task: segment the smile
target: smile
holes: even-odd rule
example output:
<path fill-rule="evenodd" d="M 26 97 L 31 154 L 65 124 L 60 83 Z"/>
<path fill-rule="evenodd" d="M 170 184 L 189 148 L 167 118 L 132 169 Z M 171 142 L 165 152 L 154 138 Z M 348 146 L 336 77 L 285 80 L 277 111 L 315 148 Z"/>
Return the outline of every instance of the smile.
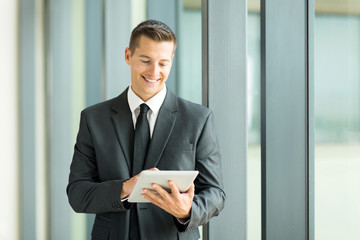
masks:
<path fill-rule="evenodd" d="M 157 79 L 153 79 L 147 78 L 143 76 L 142 77 L 142 78 L 151 83 L 155 83 L 159 80 Z"/>

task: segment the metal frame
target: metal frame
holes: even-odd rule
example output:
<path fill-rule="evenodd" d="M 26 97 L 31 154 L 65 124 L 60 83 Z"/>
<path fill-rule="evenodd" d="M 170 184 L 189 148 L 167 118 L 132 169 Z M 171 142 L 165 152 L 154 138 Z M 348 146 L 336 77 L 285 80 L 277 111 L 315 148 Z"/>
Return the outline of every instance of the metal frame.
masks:
<path fill-rule="evenodd" d="M 308 207 L 307 212 L 308 215 L 307 222 L 308 231 L 307 232 L 307 239 L 311 240 L 315 239 L 315 184 L 315 140 L 315 132 L 314 134 L 315 126 L 314 97 L 314 37 L 315 15 L 315 0 L 306 0 L 307 16 L 306 22 L 307 28 L 307 137 L 308 141 L 307 150 L 307 204 Z"/>
<path fill-rule="evenodd" d="M 208 89 L 209 81 L 208 83 L 209 73 L 209 68 L 208 70 L 209 61 L 208 50 L 209 52 L 208 45 L 208 40 L 209 42 L 208 35 L 209 31 L 208 20 L 209 22 L 208 15 L 208 0 L 202 0 L 201 4 L 202 12 L 202 103 L 204 106 L 208 106 L 209 102 L 208 95 Z"/>
<path fill-rule="evenodd" d="M 313 0 L 300 0 L 289 2 L 285 0 L 266 1 L 262 0 L 261 5 L 261 90 L 262 94 L 261 105 L 261 120 L 262 208 L 262 239 L 311 239 L 310 226 L 313 222 L 313 216 L 310 212 L 311 199 L 310 192 L 313 188 L 313 177 L 310 172 L 313 164 L 313 123 L 311 118 L 312 106 L 311 94 L 313 81 L 311 67 L 313 63 L 311 50 L 313 35 L 311 26 L 313 23 L 311 15 Z"/>

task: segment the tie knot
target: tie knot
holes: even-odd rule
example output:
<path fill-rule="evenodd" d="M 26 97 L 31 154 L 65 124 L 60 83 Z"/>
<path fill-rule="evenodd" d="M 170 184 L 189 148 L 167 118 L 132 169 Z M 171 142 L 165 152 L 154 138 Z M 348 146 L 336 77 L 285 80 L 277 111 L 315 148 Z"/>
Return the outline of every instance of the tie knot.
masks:
<path fill-rule="evenodd" d="M 144 103 L 140 105 L 140 112 L 143 113 L 147 113 L 149 109 L 149 107 Z"/>

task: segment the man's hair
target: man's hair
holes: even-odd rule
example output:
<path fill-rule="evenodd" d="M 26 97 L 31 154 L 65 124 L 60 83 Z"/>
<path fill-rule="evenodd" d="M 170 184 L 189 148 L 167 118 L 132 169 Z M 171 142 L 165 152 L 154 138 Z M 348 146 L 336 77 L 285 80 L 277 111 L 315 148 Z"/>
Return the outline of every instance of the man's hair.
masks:
<path fill-rule="evenodd" d="M 131 34 L 129 45 L 129 49 L 131 50 L 131 54 L 133 55 L 135 51 L 135 50 L 139 45 L 139 41 L 141 36 L 145 36 L 153 40 L 158 42 L 163 41 L 172 41 L 174 44 L 174 52 L 176 47 L 177 43 L 176 37 L 174 33 L 165 23 L 155 20 L 146 20 L 137 25 L 133 30 Z"/>

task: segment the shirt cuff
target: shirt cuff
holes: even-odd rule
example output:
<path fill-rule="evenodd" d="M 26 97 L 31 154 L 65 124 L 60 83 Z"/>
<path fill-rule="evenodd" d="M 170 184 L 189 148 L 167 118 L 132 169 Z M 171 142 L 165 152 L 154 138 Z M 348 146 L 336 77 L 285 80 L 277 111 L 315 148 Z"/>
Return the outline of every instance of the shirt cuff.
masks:
<path fill-rule="evenodd" d="M 121 199 L 121 202 L 127 201 L 129 197 L 124 197 L 126 198 Z"/>
<path fill-rule="evenodd" d="M 189 223 L 190 219 L 190 218 L 181 219 L 177 218 L 176 218 L 179 223 L 183 225 L 185 225 Z"/>

